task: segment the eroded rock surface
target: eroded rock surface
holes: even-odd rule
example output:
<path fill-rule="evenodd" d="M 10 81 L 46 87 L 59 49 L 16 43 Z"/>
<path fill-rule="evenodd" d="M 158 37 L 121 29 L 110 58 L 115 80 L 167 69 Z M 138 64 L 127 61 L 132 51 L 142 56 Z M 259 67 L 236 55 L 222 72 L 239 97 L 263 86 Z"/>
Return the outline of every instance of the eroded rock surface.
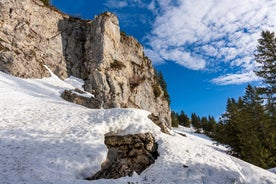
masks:
<path fill-rule="evenodd" d="M 138 134 L 122 136 L 114 135 L 106 135 L 105 139 L 105 143 L 108 149 L 108 153 L 106 161 L 101 165 L 101 170 L 89 178 L 87 180 L 95 180 L 103 178 L 108 179 L 114 179 L 126 176 L 132 176 L 133 173 L 141 174 L 146 168 L 153 164 L 159 155 L 157 150 L 158 146 L 152 134 L 150 133 L 146 133 L 144 134 Z"/>

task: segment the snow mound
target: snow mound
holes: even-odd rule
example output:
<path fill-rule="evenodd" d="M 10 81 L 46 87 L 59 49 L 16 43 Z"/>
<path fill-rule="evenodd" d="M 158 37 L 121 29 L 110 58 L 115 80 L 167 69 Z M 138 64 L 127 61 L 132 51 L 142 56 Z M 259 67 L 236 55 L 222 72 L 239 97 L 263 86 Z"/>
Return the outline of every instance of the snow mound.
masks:
<path fill-rule="evenodd" d="M 54 76 L 42 79 L 20 79 L 0 72 L 0 183 L 6 184 L 11 183 L 39 183 L 79 184 L 86 183 L 137 183 L 175 183 L 179 184 L 186 183 L 226 183 L 276 183 L 276 175 L 271 172 L 262 169 L 225 154 L 225 148 L 215 145 L 206 137 L 200 137 L 188 129 L 180 128 L 173 131 L 185 133 L 187 138 L 175 133 L 171 136 L 161 133 L 159 128 L 147 118 L 150 112 L 134 109 L 102 109 L 98 110 L 90 109 L 71 103 L 67 102 L 60 98 L 60 94 L 66 89 L 81 88 L 83 81 L 73 78 L 63 81 Z M 104 135 L 110 131 L 121 135 L 150 132 L 154 135 L 159 145 L 159 151 L 160 155 L 154 164 L 147 169 L 140 175 L 135 174 L 131 177 L 126 177 L 114 180 L 105 180 L 87 181 L 83 179 L 99 170 L 101 163 L 106 159 L 107 149 L 104 143 Z"/>
<path fill-rule="evenodd" d="M 276 167 L 274 168 L 269 169 L 269 171 L 276 174 Z"/>

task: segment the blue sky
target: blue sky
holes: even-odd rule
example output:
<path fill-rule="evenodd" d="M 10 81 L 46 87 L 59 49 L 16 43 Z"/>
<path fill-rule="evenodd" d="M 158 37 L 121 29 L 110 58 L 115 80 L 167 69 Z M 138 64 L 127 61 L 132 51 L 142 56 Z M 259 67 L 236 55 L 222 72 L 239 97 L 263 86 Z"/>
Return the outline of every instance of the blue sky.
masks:
<path fill-rule="evenodd" d="M 189 116 L 193 111 L 202 116 L 212 115 L 217 118 L 225 111 L 226 102 L 227 98 L 232 97 L 236 98 L 243 95 L 245 87 L 248 83 L 257 84 L 260 79 L 256 77 L 253 71 L 258 66 L 254 59 L 254 53 L 261 31 L 266 29 L 271 31 L 275 31 L 276 19 L 276 1 L 272 0 L 168 0 L 103 0 L 99 1 L 93 0 L 52 0 L 52 4 L 60 9 L 65 13 L 87 19 L 93 19 L 94 16 L 105 11 L 109 11 L 115 13 L 119 19 L 121 31 L 133 36 L 143 44 L 146 54 L 152 61 L 157 69 L 162 71 L 168 86 L 168 90 L 171 97 L 171 106 L 172 110 L 177 111 L 184 110 Z"/>

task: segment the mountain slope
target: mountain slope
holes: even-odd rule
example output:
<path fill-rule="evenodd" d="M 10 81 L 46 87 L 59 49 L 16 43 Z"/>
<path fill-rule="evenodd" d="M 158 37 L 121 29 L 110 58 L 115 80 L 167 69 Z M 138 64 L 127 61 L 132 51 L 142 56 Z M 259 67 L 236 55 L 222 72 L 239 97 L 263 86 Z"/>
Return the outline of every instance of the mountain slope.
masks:
<path fill-rule="evenodd" d="M 20 79 L 0 72 L 0 183 L 72 183 L 126 183 L 130 182 L 147 183 L 210 183 L 276 183 L 276 175 L 271 172 L 262 169 L 225 154 L 223 147 L 213 145 L 211 141 L 204 137 L 200 137 L 186 129 L 181 128 L 173 131 L 184 132 L 188 137 L 181 136 L 173 132 L 171 136 L 161 133 L 158 128 L 147 117 L 150 112 L 133 109 L 122 109 L 96 110 L 90 109 L 64 101 L 59 96 L 64 89 L 71 89 L 81 86 L 81 80 L 72 78 L 62 81 L 53 75 L 49 78 L 39 79 Z M 140 176 L 136 175 L 115 180 L 105 180 L 87 181 L 83 179 L 99 170 L 101 163 L 106 159 L 107 149 L 104 143 L 104 134 L 112 131 L 123 135 L 143 132 L 152 132 L 159 145 L 158 149 L 160 154 L 156 162 L 143 172 Z"/>

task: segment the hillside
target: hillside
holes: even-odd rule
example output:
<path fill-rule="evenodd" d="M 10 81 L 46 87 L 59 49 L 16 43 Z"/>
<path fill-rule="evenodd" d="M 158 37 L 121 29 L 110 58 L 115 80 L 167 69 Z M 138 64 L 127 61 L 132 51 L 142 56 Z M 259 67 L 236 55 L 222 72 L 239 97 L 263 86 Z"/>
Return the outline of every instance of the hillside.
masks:
<path fill-rule="evenodd" d="M 200 137 L 189 129 L 180 128 L 173 131 L 186 133 L 187 137 L 182 136 L 173 132 L 169 135 L 161 133 L 158 127 L 147 118 L 149 112 L 143 110 L 129 109 L 103 109 L 95 110 L 64 101 L 59 96 L 64 89 L 70 89 L 82 86 L 82 81 L 72 77 L 63 81 L 52 74 L 51 78 L 35 79 L 20 79 L 0 72 L 0 180 L 0 184 L 17 183 L 75 183 L 126 183 L 131 182 L 136 183 L 161 183 L 165 184 L 172 183 L 186 183 L 190 184 L 201 183 L 222 183 L 226 184 L 239 183 L 265 183 L 269 184 L 276 183 L 276 175 L 272 173 L 225 154 L 225 148 L 214 145 L 205 137 Z M 126 177 L 113 180 L 104 180 L 86 181 L 85 178 L 99 170 L 101 163 L 106 159 L 107 149 L 104 143 L 104 134 L 112 131 L 122 135 L 144 132 L 152 132 L 158 144 L 158 151 L 160 155 L 154 164 L 147 169 L 140 175 L 135 174 L 131 177 Z"/>

